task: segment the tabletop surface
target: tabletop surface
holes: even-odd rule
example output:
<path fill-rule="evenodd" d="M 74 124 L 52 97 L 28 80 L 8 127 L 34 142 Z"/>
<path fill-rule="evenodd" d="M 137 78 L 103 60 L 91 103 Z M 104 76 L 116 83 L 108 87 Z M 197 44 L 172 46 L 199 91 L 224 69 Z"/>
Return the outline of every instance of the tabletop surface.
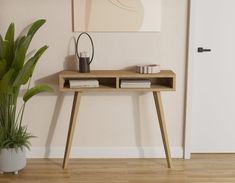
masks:
<path fill-rule="evenodd" d="M 173 71 L 169 70 L 162 70 L 162 71 L 158 73 L 146 74 L 140 74 L 134 71 L 126 70 L 92 70 L 91 72 L 87 73 L 80 73 L 77 71 L 73 71 L 65 70 L 60 72 L 60 76 L 65 77 L 102 77 L 176 77 L 176 75 Z"/>

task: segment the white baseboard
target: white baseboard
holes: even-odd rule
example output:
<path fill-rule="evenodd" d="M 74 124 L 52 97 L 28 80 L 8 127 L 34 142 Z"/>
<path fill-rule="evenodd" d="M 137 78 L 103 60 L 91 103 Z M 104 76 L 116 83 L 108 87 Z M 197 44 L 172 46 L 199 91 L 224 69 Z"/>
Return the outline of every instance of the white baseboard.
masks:
<path fill-rule="evenodd" d="M 72 147 L 70 155 L 70 158 L 165 158 L 165 152 L 163 148 L 159 147 L 105 147 Z M 53 147 L 49 148 L 43 147 L 32 147 L 30 151 L 27 152 L 27 158 L 63 158 L 64 154 L 64 147 Z M 181 147 L 171 147 L 171 152 L 172 158 L 183 158 L 183 148 Z"/>

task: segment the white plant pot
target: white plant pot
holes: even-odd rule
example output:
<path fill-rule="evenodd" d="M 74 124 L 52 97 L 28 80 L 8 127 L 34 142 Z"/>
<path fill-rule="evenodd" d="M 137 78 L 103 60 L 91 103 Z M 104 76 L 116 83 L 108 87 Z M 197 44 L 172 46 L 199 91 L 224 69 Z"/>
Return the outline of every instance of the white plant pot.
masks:
<path fill-rule="evenodd" d="M 26 165 L 26 151 L 24 147 L 23 150 L 19 149 L 16 151 L 17 150 L 13 148 L 11 149 L 2 149 L 0 152 L 0 172 L 13 172 L 18 173 L 19 170 L 23 169 Z"/>

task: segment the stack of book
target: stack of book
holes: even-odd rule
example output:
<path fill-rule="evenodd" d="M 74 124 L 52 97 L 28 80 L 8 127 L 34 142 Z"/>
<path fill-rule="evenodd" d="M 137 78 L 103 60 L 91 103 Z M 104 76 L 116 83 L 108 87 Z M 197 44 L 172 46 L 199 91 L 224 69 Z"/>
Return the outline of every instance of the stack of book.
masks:
<path fill-rule="evenodd" d="M 69 80 L 69 84 L 70 88 L 94 88 L 99 87 L 99 81 L 95 79 L 86 79 L 80 80 L 81 79 L 77 80 Z"/>
<path fill-rule="evenodd" d="M 151 86 L 151 81 L 147 79 L 123 79 L 125 80 L 121 80 L 121 88 L 150 88 Z"/>

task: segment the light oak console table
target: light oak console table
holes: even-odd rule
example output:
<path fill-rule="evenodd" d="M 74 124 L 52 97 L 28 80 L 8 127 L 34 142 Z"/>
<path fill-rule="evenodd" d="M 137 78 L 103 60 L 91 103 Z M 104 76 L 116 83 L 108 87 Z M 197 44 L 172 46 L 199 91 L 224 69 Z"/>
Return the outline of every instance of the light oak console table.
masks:
<path fill-rule="evenodd" d="M 172 164 L 171 156 L 170 151 L 166 127 L 161 96 L 160 92 L 165 91 L 175 91 L 176 81 L 176 77 L 175 73 L 169 70 L 163 70 L 159 73 L 155 74 L 139 74 L 135 72 L 131 71 L 119 70 L 95 70 L 88 73 L 81 73 L 74 71 L 61 71 L 59 75 L 59 83 L 60 91 L 65 92 L 74 92 L 74 96 L 71 114 L 70 123 L 68 131 L 67 140 L 65 151 L 63 164 L 63 168 L 67 167 L 69 157 L 76 123 L 80 102 L 81 97 L 81 93 L 92 92 L 153 92 L 153 97 L 155 102 L 156 110 L 158 115 L 159 123 L 165 152 L 167 161 L 168 168 L 171 168 Z M 120 83 L 122 79 L 149 79 L 151 82 L 151 88 L 120 88 Z M 98 88 L 69 88 L 69 83 L 68 85 L 70 79 L 97 79 L 100 84 Z"/>

